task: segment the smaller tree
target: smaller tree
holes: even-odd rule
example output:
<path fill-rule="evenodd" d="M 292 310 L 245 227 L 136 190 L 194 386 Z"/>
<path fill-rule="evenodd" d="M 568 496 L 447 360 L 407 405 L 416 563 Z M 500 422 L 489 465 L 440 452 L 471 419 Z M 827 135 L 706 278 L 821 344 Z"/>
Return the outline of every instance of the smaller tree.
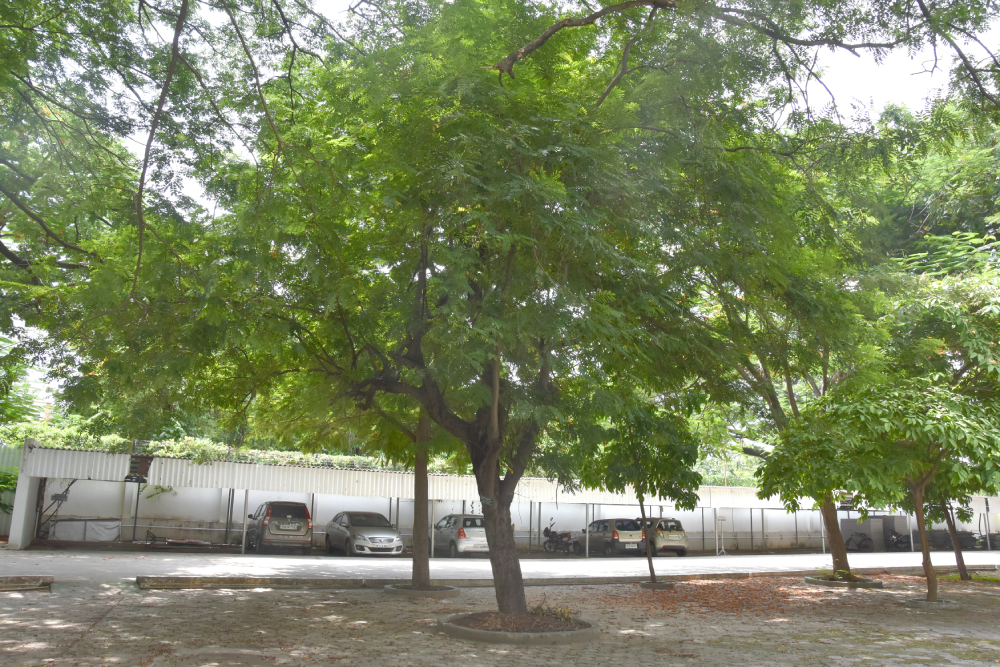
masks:
<path fill-rule="evenodd" d="M 629 410 L 608 431 L 606 440 L 581 469 L 581 485 L 590 488 L 603 488 L 613 492 L 624 493 L 632 488 L 638 497 L 645 539 L 647 559 L 651 581 L 657 582 L 652 559 L 652 528 L 647 523 L 645 504 L 646 498 L 670 498 L 679 509 L 694 509 L 698 500 L 697 492 L 702 477 L 692 470 L 698 459 L 698 446 L 687 427 L 686 421 L 679 416 L 648 405 L 642 405 Z"/>

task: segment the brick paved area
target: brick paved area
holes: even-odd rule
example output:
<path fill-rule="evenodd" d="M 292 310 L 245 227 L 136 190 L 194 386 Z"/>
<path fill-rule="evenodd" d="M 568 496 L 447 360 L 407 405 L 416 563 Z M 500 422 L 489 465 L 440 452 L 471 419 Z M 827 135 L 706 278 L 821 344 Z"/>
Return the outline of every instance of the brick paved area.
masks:
<path fill-rule="evenodd" d="M 578 646 L 526 648 L 465 643 L 436 633 L 435 618 L 449 612 L 495 609 L 491 588 L 464 589 L 461 598 L 436 602 L 392 599 L 375 590 L 225 590 L 141 591 L 130 585 L 56 584 L 52 592 L 0 592 L 0 663 L 4 665 L 86 665 L 193 666 L 313 664 L 518 666 L 525 665 L 873 665 L 926 664 L 995 665 L 1000 659 L 1000 586 L 984 583 L 943 583 L 944 596 L 962 603 L 961 611 L 929 613 L 905 609 L 901 600 L 920 593 L 923 583 L 918 577 L 883 577 L 887 589 L 849 592 L 807 587 L 799 577 L 681 582 L 673 591 L 655 592 L 628 585 L 530 588 L 529 601 L 569 607 L 602 624 L 601 640 Z"/>

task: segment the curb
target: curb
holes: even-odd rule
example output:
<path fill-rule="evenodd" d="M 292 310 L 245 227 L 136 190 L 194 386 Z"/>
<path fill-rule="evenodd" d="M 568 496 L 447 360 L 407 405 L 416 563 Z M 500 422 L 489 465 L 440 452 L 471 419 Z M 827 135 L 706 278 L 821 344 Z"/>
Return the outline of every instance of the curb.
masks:
<path fill-rule="evenodd" d="M 537 646 L 545 646 L 578 643 L 592 641 L 600 636 L 600 629 L 596 622 L 583 620 L 587 627 L 577 630 L 558 632 L 527 632 L 523 633 L 481 630 L 463 627 L 449 622 L 454 618 L 468 614 L 464 612 L 439 618 L 437 625 L 439 630 L 452 637 L 469 641 L 496 644 L 507 644 Z"/>
<path fill-rule="evenodd" d="M 391 584 L 408 583 L 410 578 L 328 578 L 227 576 L 217 577 L 174 576 L 138 576 L 135 581 L 140 589 L 244 588 L 295 588 L 350 589 L 382 588 Z M 733 572 L 657 575 L 658 580 L 665 582 L 678 582 L 694 580 L 717 580 L 771 577 L 799 577 L 816 576 L 824 573 L 819 569 L 758 572 Z M 524 586 L 549 586 L 635 584 L 648 583 L 648 575 L 631 576 L 529 578 L 524 579 Z M 852 568 L 852 572 L 859 575 L 901 574 L 906 575 L 923 575 L 923 567 L 893 567 L 879 568 Z M 431 584 L 463 588 L 494 587 L 493 579 L 456 579 L 432 579 Z M 954 565 L 934 568 L 940 574 L 956 572 Z M 973 567 L 970 572 L 995 571 L 997 568 Z"/>
<path fill-rule="evenodd" d="M 50 585 L 54 582 L 54 576 L 39 576 L 35 575 L 21 576 L 16 575 L 14 576 L 0 576 L 0 591 L 11 591 L 49 589 Z"/>
<path fill-rule="evenodd" d="M 388 584 L 384 586 L 384 592 L 388 595 L 395 596 L 418 597 L 434 599 L 440 599 L 456 597 L 460 596 L 460 589 L 450 586 L 445 587 L 443 590 L 426 590 L 399 588 L 394 584 Z"/>
<path fill-rule="evenodd" d="M 865 579 L 861 579 L 857 581 L 834 581 L 826 580 L 818 577 L 804 576 L 805 583 L 814 586 L 835 588 L 858 589 L 879 589 L 883 588 L 883 582 L 879 580 Z"/>

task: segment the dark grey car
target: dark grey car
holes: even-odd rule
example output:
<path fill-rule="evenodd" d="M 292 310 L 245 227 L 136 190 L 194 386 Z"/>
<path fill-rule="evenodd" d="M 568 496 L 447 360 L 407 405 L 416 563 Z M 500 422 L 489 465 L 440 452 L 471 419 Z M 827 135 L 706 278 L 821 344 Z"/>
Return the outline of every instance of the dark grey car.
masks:
<path fill-rule="evenodd" d="M 401 555 L 403 551 L 403 542 L 398 530 L 380 513 L 360 512 L 343 512 L 338 514 L 326 524 L 326 548 L 328 552 L 342 551 L 346 555 Z"/>
<path fill-rule="evenodd" d="M 279 501 L 270 501 L 260 505 L 254 513 L 249 515 L 246 536 L 246 549 L 261 553 L 270 548 L 276 547 L 300 549 L 306 555 L 311 549 L 313 531 L 311 517 L 307 506 L 303 503 Z"/>
<path fill-rule="evenodd" d="M 608 556 L 619 554 L 645 554 L 646 550 L 642 529 L 639 522 L 629 519 L 602 519 L 592 523 L 587 527 L 590 534 L 589 541 L 589 548 L 591 553 L 603 553 Z M 584 531 L 574 535 L 574 551 L 581 554 L 587 541 Z"/>

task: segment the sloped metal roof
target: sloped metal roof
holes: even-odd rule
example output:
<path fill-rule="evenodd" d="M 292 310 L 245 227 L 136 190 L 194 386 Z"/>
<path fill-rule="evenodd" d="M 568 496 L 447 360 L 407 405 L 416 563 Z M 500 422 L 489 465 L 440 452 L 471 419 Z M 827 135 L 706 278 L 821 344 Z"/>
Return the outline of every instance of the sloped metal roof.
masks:
<path fill-rule="evenodd" d="M 199 464 L 189 459 L 153 457 L 147 477 L 147 483 L 166 487 L 229 488 L 276 492 L 297 492 L 385 498 L 413 498 L 414 474 L 410 472 L 214 461 Z M 35 447 L 29 453 L 25 474 L 36 477 L 123 481 L 129 469 L 129 455 Z M 515 490 L 515 501 L 526 502 L 587 503 L 613 505 L 638 505 L 635 493 L 615 493 L 603 490 L 569 489 L 552 480 L 537 478 L 523 478 Z M 756 489 L 735 487 L 701 487 L 699 505 L 709 507 L 781 507 L 777 499 L 759 500 L 756 496 Z M 432 474 L 428 476 L 429 497 L 438 500 L 475 500 L 479 494 L 474 476 Z M 649 498 L 646 504 L 673 506 L 672 500 Z"/>

